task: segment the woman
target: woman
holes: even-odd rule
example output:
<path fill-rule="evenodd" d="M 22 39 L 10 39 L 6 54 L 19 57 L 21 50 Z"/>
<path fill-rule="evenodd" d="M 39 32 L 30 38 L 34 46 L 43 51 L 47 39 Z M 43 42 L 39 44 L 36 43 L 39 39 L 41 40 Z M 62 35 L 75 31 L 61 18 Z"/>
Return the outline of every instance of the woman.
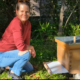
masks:
<path fill-rule="evenodd" d="M 9 68 L 10 72 L 9 71 L 9 76 L 13 77 L 11 78 L 14 79 L 21 79 L 20 75 L 21 75 L 22 72 L 31 72 L 29 71 L 33 70 L 33 68 L 29 61 L 31 54 L 33 58 L 37 55 L 36 54 L 33 46 L 30 45 L 30 41 L 31 29 L 31 25 L 29 21 L 28 21 L 30 14 L 30 8 L 28 4 L 24 2 L 20 2 L 22 3 L 17 3 L 16 8 L 16 14 L 17 16 L 13 18 L 13 19 L 10 23 L 8 27 L 6 29 L 3 35 L 2 34 L 2 39 L 0 41 L 0 65 L 1 69 L 5 69 L 2 67 L 6 67 Z"/>

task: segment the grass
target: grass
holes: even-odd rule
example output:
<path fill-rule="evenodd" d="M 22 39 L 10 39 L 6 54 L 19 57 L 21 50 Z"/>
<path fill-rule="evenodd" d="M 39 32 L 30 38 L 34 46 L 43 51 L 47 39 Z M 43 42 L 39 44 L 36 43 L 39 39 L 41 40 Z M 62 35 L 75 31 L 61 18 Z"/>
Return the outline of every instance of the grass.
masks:
<path fill-rule="evenodd" d="M 22 75 L 21 76 L 26 78 L 24 79 L 67 79 L 67 78 L 66 74 L 55 74 L 49 75 L 49 74 L 45 68 L 44 69 L 43 62 L 56 61 L 57 60 L 56 55 L 57 51 L 56 53 L 57 48 L 56 43 L 53 41 L 47 41 L 33 40 L 35 41 L 31 40 L 31 45 L 33 45 L 36 51 L 36 57 L 34 58 L 31 57 L 30 61 L 33 65 L 35 67 L 35 71 L 33 71 L 29 73 L 22 73 Z M 12 77 L 8 78 L 8 72 L 6 69 L 4 73 L 0 75 L 0 79 L 12 79 L 10 78 Z"/>

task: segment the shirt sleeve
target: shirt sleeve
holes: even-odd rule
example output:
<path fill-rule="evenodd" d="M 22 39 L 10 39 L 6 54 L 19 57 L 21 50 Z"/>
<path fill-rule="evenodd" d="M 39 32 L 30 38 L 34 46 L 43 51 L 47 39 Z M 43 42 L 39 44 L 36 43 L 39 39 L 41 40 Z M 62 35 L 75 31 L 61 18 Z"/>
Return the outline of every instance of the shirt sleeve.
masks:
<path fill-rule="evenodd" d="M 17 20 L 13 21 L 12 26 L 12 30 L 14 42 L 18 50 L 23 51 L 25 51 L 27 49 L 27 45 L 25 44 L 23 39 L 22 32 L 21 22 L 19 21 L 15 21 Z"/>
<path fill-rule="evenodd" d="M 29 27 L 28 34 L 26 38 L 26 44 L 29 45 L 30 45 L 31 33 L 31 23 L 29 21 Z"/>

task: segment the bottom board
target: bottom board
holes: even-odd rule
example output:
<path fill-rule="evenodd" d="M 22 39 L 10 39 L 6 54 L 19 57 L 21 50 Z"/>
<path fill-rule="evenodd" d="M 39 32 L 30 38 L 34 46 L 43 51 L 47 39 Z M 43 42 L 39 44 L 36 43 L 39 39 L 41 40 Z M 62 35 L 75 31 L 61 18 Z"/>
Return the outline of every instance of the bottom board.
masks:
<path fill-rule="evenodd" d="M 59 61 L 54 61 L 52 62 L 43 62 L 44 67 L 46 68 L 50 75 L 53 74 L 68 73 L 70 72 L 65 68 L 63 67 Z"/>

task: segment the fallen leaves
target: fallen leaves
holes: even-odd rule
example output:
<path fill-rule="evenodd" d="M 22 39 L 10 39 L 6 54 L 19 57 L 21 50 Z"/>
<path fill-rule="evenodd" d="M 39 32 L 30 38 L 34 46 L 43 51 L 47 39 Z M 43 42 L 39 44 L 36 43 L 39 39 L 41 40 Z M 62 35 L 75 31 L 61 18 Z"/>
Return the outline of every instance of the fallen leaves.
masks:
<path fill-rule="evenodd" d="M 35 73 L 34 73 L 29 76 L 29 77 L 33 79 L 39 79 L 40 77 L 41 76 Z"/>

